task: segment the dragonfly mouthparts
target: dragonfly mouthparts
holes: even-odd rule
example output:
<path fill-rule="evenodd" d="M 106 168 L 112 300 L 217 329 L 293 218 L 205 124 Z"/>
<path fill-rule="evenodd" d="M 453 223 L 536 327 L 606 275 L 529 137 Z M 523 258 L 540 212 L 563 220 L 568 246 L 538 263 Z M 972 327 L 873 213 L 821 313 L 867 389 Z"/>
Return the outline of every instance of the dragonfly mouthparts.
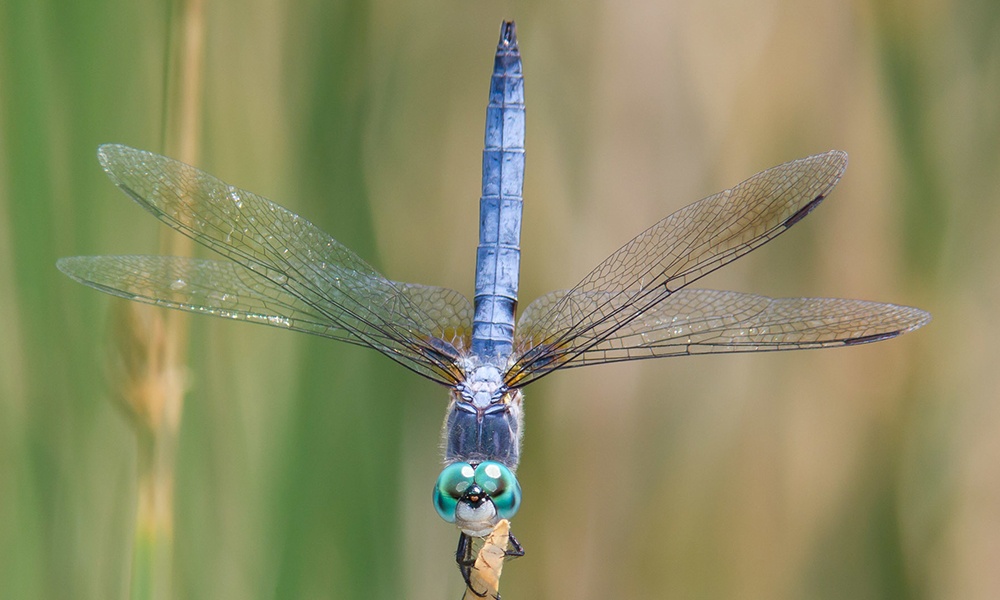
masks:
<path fill-rule="evenodd" d="M 474 508 L 475 508 L 482 504 L 486 497 L 481 489 L 478 485 L 474 484 L 463 493 L 462 500 L 466 501 Z"/>

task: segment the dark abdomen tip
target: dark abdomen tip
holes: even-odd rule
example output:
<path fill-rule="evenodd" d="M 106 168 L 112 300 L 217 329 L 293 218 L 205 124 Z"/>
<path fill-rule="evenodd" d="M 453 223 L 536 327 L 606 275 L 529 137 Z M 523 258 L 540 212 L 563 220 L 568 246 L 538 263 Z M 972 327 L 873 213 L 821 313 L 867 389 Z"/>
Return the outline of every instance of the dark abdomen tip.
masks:
<path fill-rule="evenodd" d="M 516 36 L 516 26 L 514 21 L 506 21 L 501 24 L 500 39 L 500 44 L 506 46 L 512 46 L 517 44 Z"/>

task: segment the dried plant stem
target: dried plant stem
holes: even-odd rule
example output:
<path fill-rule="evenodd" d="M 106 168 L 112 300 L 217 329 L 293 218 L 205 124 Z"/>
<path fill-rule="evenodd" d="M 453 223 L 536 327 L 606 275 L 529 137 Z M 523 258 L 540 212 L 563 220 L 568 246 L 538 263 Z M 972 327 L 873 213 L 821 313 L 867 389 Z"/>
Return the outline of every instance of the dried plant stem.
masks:
<path fill-rule="evenodd" d="M 174 461 L 173 451 L 174 439 L 167 441 L 161 436 L 144 436 L 139 442 L 139 462 L 138 501 L 133 555 L 131 597 L 137 599 L 165 598 L 170 596 L 169 581 L 173 535 L 173 513 L 172 508 Z"/>
<path fill-rule="evenodd" d="M 130 302 L 116 317 L 116 363 L 121 403 L 136 433 L 138 444 L 138 478 L 136 523 L 129 596 L 134 600 L 164 600 L 172 597 L 173 507 L 176 444 L 185 391 L 187 316 L 183 313 Z M 164 143 L 166 152 L 189 164 L 197 162 L 204 49 L 204 0 L 177 0 L 170 23 L 180 25 L 169 29 L 166 55 Z M 161 227 L 160 247 L 163 254 L 186 255 L 191 254 L 191 241 L 187 238 Z"/>
<path fill-rule="evenodd" d="M 482 596 L 476 594 L 485 594 L 485 598 L 499 598 L 499 582 L 509 540 L 510 525 L 508 520 L 504 519 L 496 524 L 490 534 L 484 539 L 482 547 L 478 551 L 476 560 L 470 575 L 471 589 L 466 589 L 463 600 L 482 600 Z"/>

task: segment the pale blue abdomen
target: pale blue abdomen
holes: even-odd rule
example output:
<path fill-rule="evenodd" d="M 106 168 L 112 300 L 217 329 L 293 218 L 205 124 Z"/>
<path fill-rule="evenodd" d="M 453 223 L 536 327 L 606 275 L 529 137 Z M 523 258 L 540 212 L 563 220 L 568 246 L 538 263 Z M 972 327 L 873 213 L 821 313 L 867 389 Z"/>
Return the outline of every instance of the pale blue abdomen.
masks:
<path fill-rule="evenodd" d="M 524 101 L 521 62 L 513 23 L 507 23 L 498 46 L 490 89 L 483 157 L 482 197 L 480 203 L 480 239 L 477 256 L 472 352 L 484 362 L 504 363 L 511 353 L 516 309 L 520 255 L 519 244 L 521 222 L 524 161 Z"/>

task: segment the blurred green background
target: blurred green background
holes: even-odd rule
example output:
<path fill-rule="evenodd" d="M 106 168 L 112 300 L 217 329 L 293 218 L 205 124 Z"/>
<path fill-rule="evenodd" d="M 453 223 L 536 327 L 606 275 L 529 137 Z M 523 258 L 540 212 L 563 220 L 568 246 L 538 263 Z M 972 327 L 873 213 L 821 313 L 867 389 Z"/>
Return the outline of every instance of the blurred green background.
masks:
<path fill-rule="evenodd" d="M 830 200 L 791 233 L 701 283 L 771 295 L 846 296 L 921 306 L 935 315 L 928 328 L 893 341 L 844 350 L 684 359 L 569 371 L 528 388 L 521 480 L 525 502 L 512 527 L 529 554 L 506 567 L 504 598 L 1000 598 L 1000 138 L 1000 4 L 984 0 L 704 2 L 263 1 L 209 3 L 206 13 L 199 167 L 302 213 L 391 277 L 471 292 L 487 85 L 501 19 L 516 18 L 525 67 L 528 118 L 522 299 L 570 286 L 620 244 L 669 212 L 775 164 L 835 147 L 849 152 L 852 165 Z M 94 159 L 97 144 L 113 141 L 162 152 L 169 6 L 147 0 L 0 0 L 0 598 L 127 598 L 135 513 L 137 442 L 117 405 L 109 361 L 115 300 L 74 283 L 54 269 L 58 256 L 156 252 L 161 226 L 111 186 Z M 440 467 L 439 432 L 447 393 L 372 352 L 270 328 L 194 316 L 177 462 L 172 585 L 176 598 L 458 598 L 463 588 L 452 558 L 457 532 L 433 513 L 429 492 Z"/>

